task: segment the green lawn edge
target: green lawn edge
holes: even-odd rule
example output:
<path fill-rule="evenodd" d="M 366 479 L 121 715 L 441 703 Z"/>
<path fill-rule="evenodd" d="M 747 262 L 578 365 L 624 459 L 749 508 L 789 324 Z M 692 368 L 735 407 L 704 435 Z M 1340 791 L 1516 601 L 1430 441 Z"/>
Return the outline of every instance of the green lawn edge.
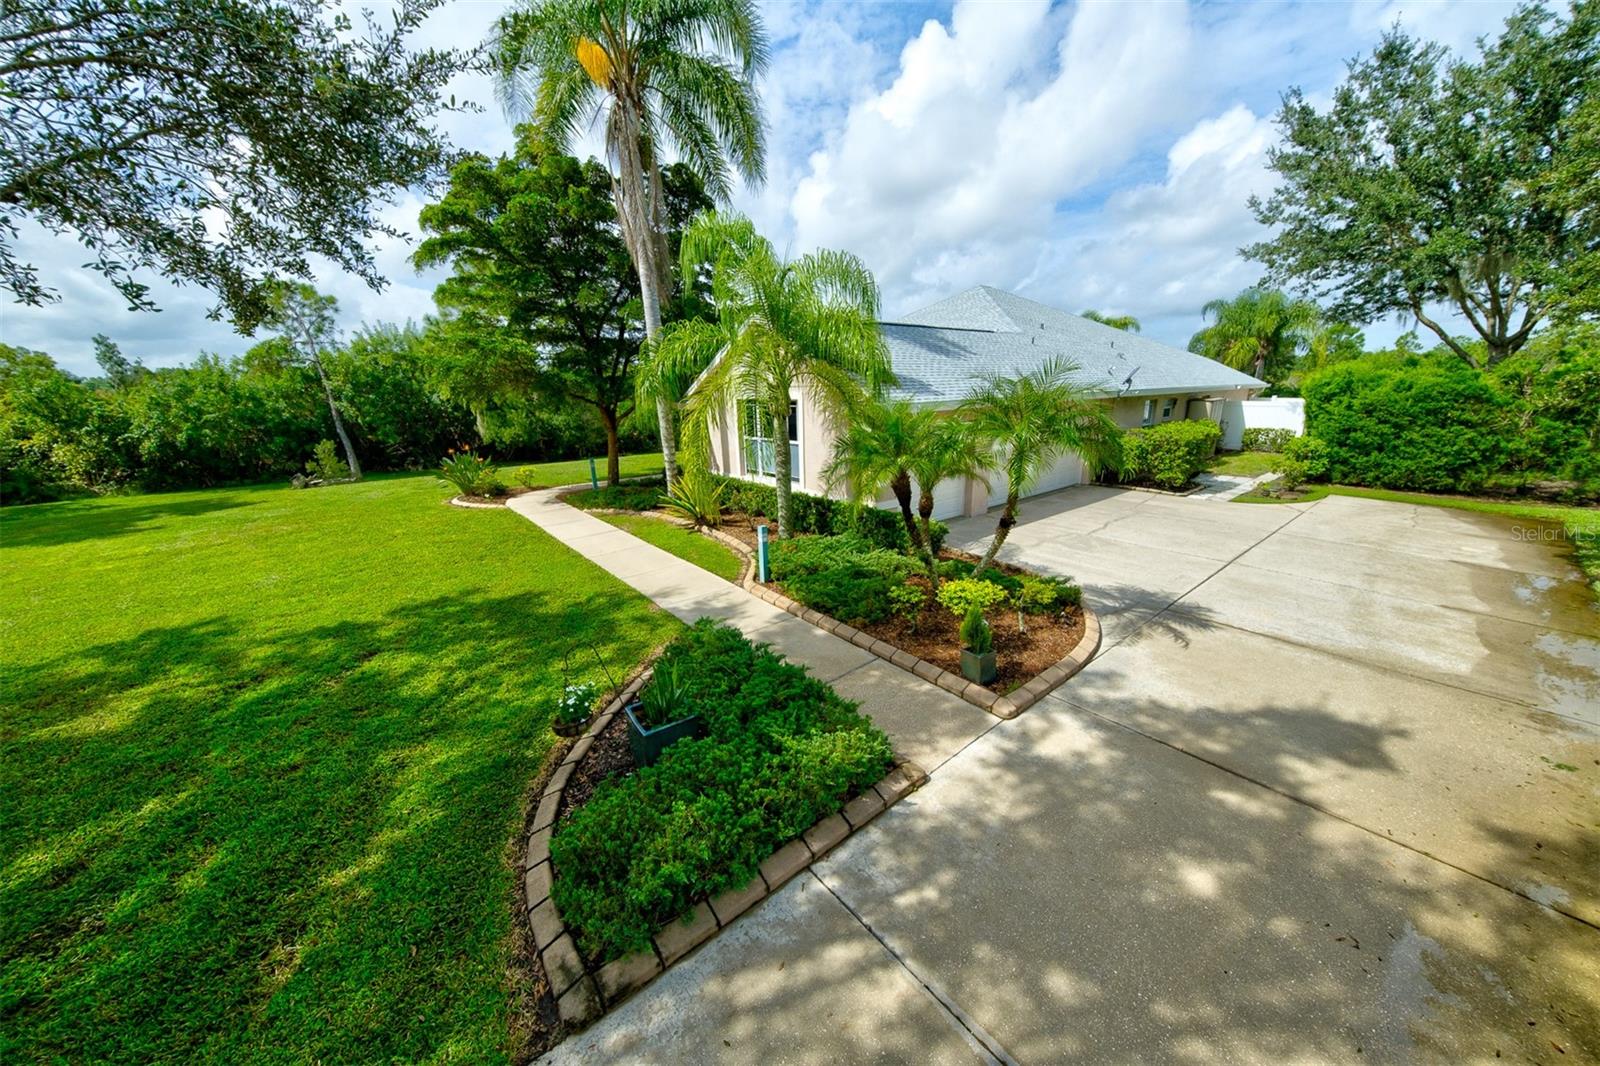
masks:
<path fill-rule="evenodd" d="M 705 536 L 651 515 L 599 515 L 602 520 L 711 573 L 730 582 L 737 581 L 744 561 L 732 550 Z"/>

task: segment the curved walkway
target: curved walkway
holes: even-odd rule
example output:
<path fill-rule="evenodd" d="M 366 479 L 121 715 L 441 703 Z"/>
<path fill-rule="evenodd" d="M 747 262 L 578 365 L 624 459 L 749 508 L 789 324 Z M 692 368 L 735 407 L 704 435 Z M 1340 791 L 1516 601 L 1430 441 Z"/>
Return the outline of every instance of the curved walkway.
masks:
<path fill-rule="evenodd" d="M 1029 501 L 1005 554 L 1083 580 L 1106 629 L 1102 652 L 1076 679 L 1015 721 L 949 725 L 937 690 L 905 675 L 867 680 L 832 639 L 728 586 L 706 587 L 689 566 L 548 498 L 521 497 L 514 507 L 683 618 L 710 612 L 807 647 L 776 644 L 867 704 L 901 744 L 926 744 L 931 781 L 648 989 L 548 1056 L 549 1062 L 1106 1061 L 1600 1060 L 1600 888 L 1600 776 L 1600 617 L 1564 558 L 1502 519 L 1337 497 L 1306 505 L 1249 506 L 1086 488 Z M 980 518 L 954 524 L 953 541 L 977 544 L 993 526 Z"/>

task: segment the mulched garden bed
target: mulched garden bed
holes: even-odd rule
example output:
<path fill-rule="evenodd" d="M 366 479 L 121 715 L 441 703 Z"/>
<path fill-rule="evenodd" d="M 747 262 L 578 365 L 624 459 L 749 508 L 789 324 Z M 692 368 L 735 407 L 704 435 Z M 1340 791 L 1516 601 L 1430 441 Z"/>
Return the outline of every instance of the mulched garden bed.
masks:
<path fill-rule="evenodd" d="M 1084 632 L 1083 610 L 1074 607 L 1053 615 L 1023 615 L 1023 627 L 1019 629 L 1016 609 L 1001 607 L 987 613 L 997 652 L 997 678 L 987 687 L 1004 695 L 1057 663 L 1076 647 Z M 951 672 L 960 674 L 960 620 L 934 600 L 911 622 L 892 617 L 880 623 L 851 621 L 854 627 Z M 775 524 L 766 518 L 733 511 L 724 515 L 720 530 L 754 550 L 757 543 L 757 526 L 772 525 L 769 536 L 775 535 Z M 947 548 L 939 553 L 942 560 L 960 560 L 976 564 L 979 556 Z M 1011 576 L 1037 576 L 1023 569 L 997 560 L 992 566 Z M 909 583 L 926 590 L 927 578 L 914 575 Z"/>
<path fill-rule="evenodd" d="M 1055 664 L 1076 647 L 1086 627 L 1081 608 L 1070 608 L 1058 615 L 1024 615 L 1025 629 L 1019 630 L 1017 610 L 1001 606 L 986 613 L 995 645 L 997 676 L 987 687 L 1003 695 L 1022 685 Z M 912 623 L 893 617 L 881 623 L 852 623 L 857 628 L 955 674 L 961 673 L 959 619 L 934 601 Z M 913 577 L 909 583 L 926 590 L 927 578 Z M 945 558 L 962 558 L 960 554 L 945 552 Z"/>
<path fill-rule="evenodd" d="M 571 811 L 587 802 L 601 782 L 611 777 L 632 774 L 637 768 L 629 745 L 626 715 L 618 714 L 605 730 L 598 735 L 589 749 L 578 763 L 566 786 L 557 816 L 557 823 Z"/>

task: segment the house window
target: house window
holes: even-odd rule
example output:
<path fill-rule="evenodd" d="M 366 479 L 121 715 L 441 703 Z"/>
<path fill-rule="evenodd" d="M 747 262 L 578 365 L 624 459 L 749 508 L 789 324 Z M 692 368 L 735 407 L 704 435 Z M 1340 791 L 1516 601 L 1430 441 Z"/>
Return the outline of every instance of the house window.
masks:
<path fill-rule="evenodd" d="M 1176 402 L 1175 398 L 1169 398 L 1164 401 L 1161 414 L 1163 420 L 1171 418 L 1174 411 Z"/>
<path fill-rule="evenodd" d="M 771 415 L 754 401 L 746 401 L 743 406 L 741 432 L 744 450 L 746 473 L 768 477 L 776 477 L 775 444 Z M 790 400 L 787 422 L 787 440 L 791 482 L 800 482 L 799 430 L 797 401 Z"/>
<path fill-rule="evenodd" d="M 1150 399 L 1144 400 L 1142 419 L 1141 425 L 1148 426 L 1152 424 L 1154 420 L 1155 401 Z"/>

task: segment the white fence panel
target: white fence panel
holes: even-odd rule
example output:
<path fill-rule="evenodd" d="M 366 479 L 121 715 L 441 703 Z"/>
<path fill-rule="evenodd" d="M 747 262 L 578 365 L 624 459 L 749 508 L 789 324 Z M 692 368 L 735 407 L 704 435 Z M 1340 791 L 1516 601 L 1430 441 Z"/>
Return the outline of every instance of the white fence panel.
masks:
<path fill-rule="evenodd" d="M 1304 399 L 1296 397 L 1279 397 L 1253 400 L 1228 400 L 1224 402 L 1223 421 L 1224 433 L 1221 447 L 1225 450 L 1239 450 L 1242 446 L 1243 430 L 1253 428 L 1272 428 L 1291 429 L 1297 436 L 1304 434 Z"/>

